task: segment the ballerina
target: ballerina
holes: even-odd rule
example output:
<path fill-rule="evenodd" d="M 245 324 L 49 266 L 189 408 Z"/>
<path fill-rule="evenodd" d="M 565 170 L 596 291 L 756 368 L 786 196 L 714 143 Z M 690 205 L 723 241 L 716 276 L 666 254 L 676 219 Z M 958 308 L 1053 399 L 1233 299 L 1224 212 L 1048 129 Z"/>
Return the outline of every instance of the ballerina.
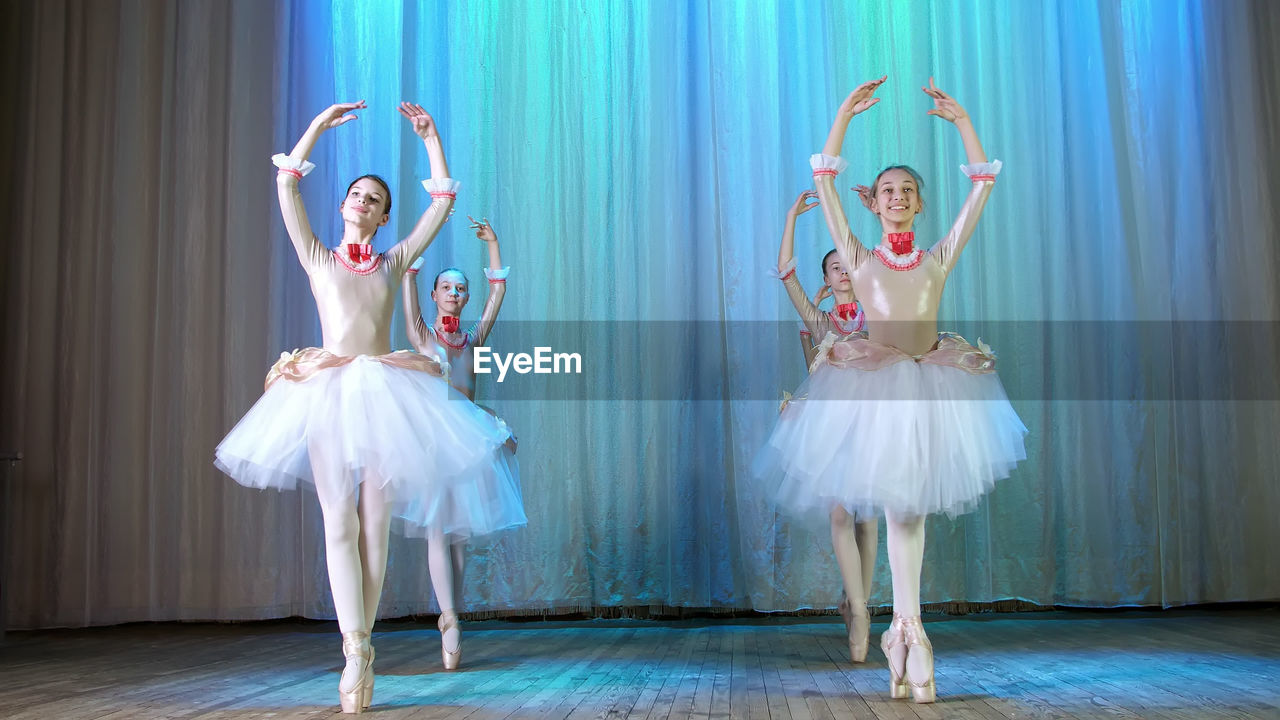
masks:
<path fill-rule="evenodd" d="M 324 346 L 284 353 L 268 375 L 263 395 L 216 448 L 216 465 L 242 485 L 258 488 L 292 489 L 302 483 L 315 488 L 323 514 L 327 568 L 346 661 L 338 686 L 343 713 L 359 713 L 372 703 L 374 651 L 370 639 L 385 576 L 391 516 L 424 526 L 440 523 L 447 511 L 432 503 L 436 497 L 460 491 L 486 472 L 502 472 L 501 450 L 509 435 L 504 426 L 470 403 L 449 401 L 459 394 L 446 383 L 440 362 L 408 351 L 390 352 L 390 324 L 396 290 L 404 271 L 425 250 L 449 216 L 458 187 L 449 172 L 435 122 L 421 106 L 403 102 L 398 109 L 425 144 L 432 176 L 423 182 L 433 201 L 407 236 L 383 254 L 372 251 L 374 234 L 389 222 L 392 199 L 387 183 L 373 174 L 353 180 L 339 207 L 344 229 L 341 247 L 333 251 L 321 244 L 310 227 L 298 181 L 315 167 L 307 159 L 321 134 L 356 119 L 355 111 L 367 107 L 361 102 L 335 104 L 316 116 L 289 155 L 276 154 L 278 198 L 287 233 L 309 278 L 321 325 Z"/>
<path fill-rule="evenodd" d="M 944 283 L 972 234 L 1002 164 L 988 161 L 970 119 L 959 103 L 931 83 L 923 90 L 935 103 L 929 114 L 953 123 L 960 133 L 969 163 L 961 167 L 973 185 L 950 231 L 928 251 L 914 246 L 913 222 L 924 209 L 920 174 L 901 164 L 884 169 L 870 186 L 871 210 L 881 221 L 882 240 L 874 250 L 867 250 L 851 232 L 835 188 L 835 177 L 848 166 L 839 155 L 850 120 L 878 103 L 875 93 L 885 78 L 861 84 L 842 102 L 822 153 L 811 158 L 817 192 L 830 234 L 866 315 L 867 334 L 838 339 L 830 335 L 820 344 L 815 368 L 782 414 L 760 458 L 760 471 L 780 476 L 779 498 L 790 498 L 796 512 L 838 504 L 860 516 L 881 508 L 885 514 L 895 617 L 880 641 L 889 663 L 891 697 L 932 703 L 936 696 L 932 648 L 921 623 L 919 592 L 926 516 L 939 511 L 954 515 L 968 510 L 1025 456 L 1023 441 L 1026 429 L 1010 404 L 995 371 L 995 358 L 980 340 L 977 348 L 955 334 L 937 332 L 937 311 Z"/>
<path fill-rule="evenodd" d="M 461 331 L 460 316 L 470 298 L 470 287 L 465 273 L 456 268 L 447 268 L 436 275 L 430 297 L 436 306 L 435 321 L 429 324 L 422 317 L 416 277 L 423 262 L 420 257 L 407 272 L 403 285 L 403 305 L 408 340 L 420 354 L 440 358 L 449 365 L 449 383 L 470 401 L 474 402 L 476 378 L 472 348 L 485 345 L 502 304 L 510 268 L 502 266 L 498 239 L 487 219 L 477 221 L 468 216 L 477 238 L 486 242 L 490 266 L 484 269 L 490 291 L 479 318 L 467 331 Z M 443 665 L 450 670 L 457 669 L 461 659 L 460 629 L 457 611 L 462 605 L 462 586 L 465 564 L 465 542 L 468 538 L 526 524 L 518 480 L 515 439 L 512 435 L 500 456 L 509 473 L 487 478 L 485 496 L 449 498 L 447 502 L 461 506 L 468 517 L 485 519 L 471 522 L 466 534 L 434 525 L 427 529 L 429 572 L 441 614 L 438 621 Z"/>
<path fill-rule="evenodd" d="M 801 341 L 808 367 L 813 365 L 817 349 L 811 340 L 832 334 L 845 337 L 865 329 L 864 315 L 858 305 L 849 276 L 835 249 L 828 251 L 822 262 L 824 284 L 811 302 L 797 277 L 794 250 L 795 219 L 818 206 L 816 191 L 808 190 L 799 195 L 788 212 L 779 251 L 777 270 L 771 273 L 783 282 L 789 298 L 802 320 Z M 854 516 L 839 503 L 833 503 L 829 512 L 831 539 L 842 579 L 842 597 L 838 608 L 845 623 L 851 662 L 865 662 L 869 644 L 870 620 L 866 604 L 870 591 L 878 545 L 878 521 L 875 515 Z M 818 306 L 827 295 L 834 297 L 835 308 L 824 313 Z"/>

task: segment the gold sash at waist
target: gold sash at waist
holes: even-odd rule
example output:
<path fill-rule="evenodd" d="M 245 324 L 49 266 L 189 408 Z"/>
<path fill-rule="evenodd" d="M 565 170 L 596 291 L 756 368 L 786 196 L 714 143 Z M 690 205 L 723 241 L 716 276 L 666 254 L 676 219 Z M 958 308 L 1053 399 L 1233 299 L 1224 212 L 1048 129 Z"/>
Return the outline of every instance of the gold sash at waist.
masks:
<path fill-rule="evenodd" d="M 848 368 L 869 371 L 879 370 L 900 362 L 908 361 L 956 368 L 972 374 L 987 374 L 995 372 L 996 357 L 988 346 L 979 339 L 977 348 L 958 334 L 943 332 L 938 334 L 938 341 L 931 350 L 920 355 L 911 355 L 896 347 L 872 341 L 864 333 L 857 333 L 841 338 L 829 332 L 818 348 L 811 371 L 824 364 L 843 369 Z"/>
<path fill-rule="evenodd" d="M 309 347 L 289 353 L 285 351 L 267 374 L 263 390 L 269 388 L 278 380 L 283 379 L 295 382 L 303 382 L 325 370 L 345 366 L 361 356 L 340 356 L 321 348 Z M 447 364 L 443 365 L 434 358 L 406 350 L 402 350 L 382 355 L 363 356 L 386 365 L 412 371 L 425 372 L 436 377 L 444 378 L 447 372 Z"/>

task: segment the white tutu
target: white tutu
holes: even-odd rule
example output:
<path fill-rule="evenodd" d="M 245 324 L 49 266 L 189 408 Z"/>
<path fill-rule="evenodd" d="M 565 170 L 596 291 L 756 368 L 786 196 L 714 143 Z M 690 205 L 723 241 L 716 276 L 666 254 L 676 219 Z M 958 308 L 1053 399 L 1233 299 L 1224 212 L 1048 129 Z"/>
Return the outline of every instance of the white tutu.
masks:
<path fill-rule="evenodd" d="M 395 515 L 411 526 L 433 526 L 460 537 L 481 535 L 527 523 L 522 505 L 517 466 L 507 444 L 511 434 L 505 424 L 450 387 L 443 378 L 365 355 L 297 374 L 306 379 L 274 379 L 262 396 L 216 448 L 216 465 L 240 484 L 257 488 L 291 489 L 307 483 L 328 497 L 356 496 L 358 484 L 373 482 L 383 489 Z M 277 364 L 277 369 L 287 366 L 287 358 Z"/>
<path fill-rule="evenodd" d="M 405 522 L 403 533 L 410 537 L 427 537 L 437 529 L 453 542 L 462 542 L 473 536 L 483 535 L 493 531 L 527 524 L 518 478 L 519 474 L 516 452 L 516 439 L 504 421 L 486 407 L 475 405 L 493 419 L 507 432 L 508 438 L 497 451 L 495 461 L 484 465 L 474 482 L 451 485 L 438 494 L 424 497 L 405 508 L 403 515 Z M 475 528 L 492 528 L 478 533 Z"/>
<path fill-rule="evenodd" d="M 755 474 L 766 483 L 765 489 L 783 510 L 812 521 L 824 522 L 835 504 L 863 518 L 885 509 L 908 516 L 941 512 L 954 516 L 969 510 L 1026 456 L 1023 440 L 1027 430 L 1014 411 L 994 370 L 994 358 L 974 348 L 957 336 L 942 335 L 942 349 L 914 359 L 886 346 L 857 337 L 844 341 L 856 356 L 845 363 L 820 361 L 783 410 L 771 436 L 755 461 Z M 933 354 L 947 355 L 943 364 L 929 361 Z M 989 368 L 970 371 L 975 359 Z M 823 343 L 831 356 L 831 342 Z"/>

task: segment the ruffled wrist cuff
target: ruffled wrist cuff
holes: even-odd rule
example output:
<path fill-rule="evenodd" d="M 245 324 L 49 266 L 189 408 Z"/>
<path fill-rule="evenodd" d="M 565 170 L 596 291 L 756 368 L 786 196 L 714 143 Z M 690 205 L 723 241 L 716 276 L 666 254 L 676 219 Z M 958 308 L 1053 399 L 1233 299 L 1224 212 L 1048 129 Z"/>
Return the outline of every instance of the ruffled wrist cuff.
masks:
<path fill-rule="evenodd" d="M 451 178 L 431 178 L 422 181 L 422 185 L 432 197 L 447 197 L 451 199 L 456 198 L 456 194 L 461 185 L 459 181 Z"/>
<path fill-rule="evenodd" d="M 493 270 L 486 267 L 484 270 L 484 274 L 489 281 L 497 281 L 501 282 L 506 280 L 510 271 L 510 265 L 497 270 Z"/>
<path fill-rule="evenodd" d="M 1002 169 L 1002 163 L 999 159 L 986 162 L 961 165 L 962 172 L 974 182 L 990 181 L 993 182 Z"/>
<path fill-rule="evenodd" d="M 797 263 L 797 258 L 793 257 L 789 262 L 785 264 L 780 268 L 768 268 L 766 272 L 772 277 L 776 279 L 783 280 L 794 274 Z"/>
<path fill-rule="evenodd" d="M 424 264 L 424 257 L 419 256 L 411 265 L 408 271 L 412 273 L 417 273 Z"/>
<path fill-rule="evenodd" d="M 819 153 L 810 156 L 810 163 L 814 176 L 825 175 L 836 176 L 848 168 L 848 162 L 841 157 L 835 157 Z"/>
<path fill-rule="evenodd" d="M 300 176 L 305 176 L 315 169 L 315 164 L 305 160 L 298 160 L 284 153 L 277 153 L 271 158 L 274 165 L 280 169 L 292 171 L 300 173 Z"/>

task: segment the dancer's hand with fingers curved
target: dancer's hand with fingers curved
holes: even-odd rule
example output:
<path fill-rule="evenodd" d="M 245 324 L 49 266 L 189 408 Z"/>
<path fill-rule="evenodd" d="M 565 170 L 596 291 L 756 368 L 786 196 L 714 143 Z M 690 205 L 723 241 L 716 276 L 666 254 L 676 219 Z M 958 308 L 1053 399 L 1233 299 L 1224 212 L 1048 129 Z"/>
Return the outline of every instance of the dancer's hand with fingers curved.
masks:
<path fill-rule="evenodd" d="M 813 190 L 806 190 L 799 195 L 788 212 L 791 217 L 797 217 L 819 206 L 820 204 L 817 199 L 817 192 Z M 811 203 L 807 202 L 811 199 L 815 201 Z"/>
<path fill-rule="evenodd" d="M 320 131 L 332 129 L 358 118 L 352 111 L 367 108 L 364 100 L 351 103 L 337 103 L 324 110 L 313 119 L 312 126 Z"/>
<path fill-rule="evenodd" d="M 934 100 L 934 108 L 928 111 L 927 114 L 939 117 L 950 122 L 955 123 L 968 117 L 964 109 L 954 98 L 937 88 L 932 77 L 930 77 L 928 87 L 922 87 L 923 92 Z"/>
<path fill-rule="evenodd" d="M 822 301 L 832 296 L 832 291 L 829 285 L 824 284 L 816 293 L 813 299 L 813 304 L 815 307 L 819 306 Z"/>
<path fill-rule="evenodd" d="M 842 103 L 838 111 L 839 117 L 847 121 L 878 103 L 881 100 L 873 95 L 887 79 L 887 75 L 878 79 L 866 82 L 854 89 Z"/>
<path fill-rule="evenodd" d="M 486 242 L 496 243 L 498 239 L 487 218 L 478 221 L 468 214 L 468 220 L 470 221 L 469 228 L 476 230 L 476 237 Z"/>
<path fill-rule="evenodd" d="M 415 134 L 425 140 L 438 134 L 435 122 L 431 116 L 421 105 L 407 102 L 401 102 L 397 109 L 411 123 Z"/>
<path fill-rule="evenodd" d="M 874 198 L 872 188 L 864 185 L 857 185 L 851 188 L 859 197 L 861 202 L 868 210 L 872 210 L 872 205 Z"/>

